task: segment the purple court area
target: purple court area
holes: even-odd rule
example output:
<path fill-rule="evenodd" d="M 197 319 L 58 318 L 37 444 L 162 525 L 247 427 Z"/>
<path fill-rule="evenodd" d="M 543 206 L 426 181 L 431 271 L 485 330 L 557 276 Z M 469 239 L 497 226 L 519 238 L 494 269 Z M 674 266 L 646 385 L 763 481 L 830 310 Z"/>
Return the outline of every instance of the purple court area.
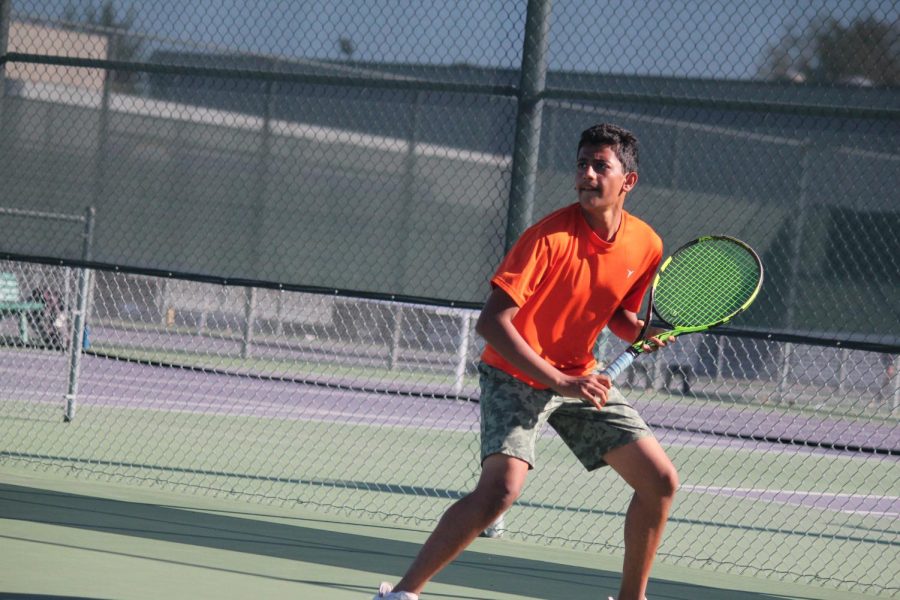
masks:
<path fill-rule="evenodd" d="M 155 366 L 86 355 L 83 359 L 78 394 L 82 403 L 153 409 L 285 418 L 315 414 L 338 421 L 358 419 L 367 424 L 409 423 L 424 428 L 470 430 L 472 426 L 459 424 L 478 415 L 474 402 L 446 399 L 450 386 L 418 387 L 400 382 L 361 382 L 339 377 L 316 377 L 323 385 L 298 384 L 296 380 L 254 376 L 238 376 L 187 369 Z M 693 402 L 654 400 L 632 393 L 631 397 L 646 420 L 658 430 L 686 435 L 680 439 L 695 439 L 699 445 L 710 445 L 714 439 L 736 448 L 760 442 L 825 450 L 900 452 L 900 429 L 894 423 L 808 412 L 774 410 L 765 406 L 697 400 Z M 4 376 L 1 385 L 9 397 L 65 393 L 67 371 L 64 356 L 54 354 L 0 352 L 0 371 Z M 352 409 L 363 404 L 367 407 L 359 413 Z"/>
<path fill-rule="evenodd" d="M 138 409 L 268 418 L 315 420 L 340 423 L 468 432 L 478 435 L 478 407 L 476 402 L 423 395 L 354 390 L 352 381 L 344 381 L 345 388 L 309 385 L 278 379 L 228 375 L 114 360 L 87 355 L 83 357 L 78 400 L 80 406 L 109 406 Z M 639 400 L 635 402 L 664 445 L 784 452 L 788 451 L 837 456 L 874 456 L 871 450 L 863 452 L 859 448 L 890 450 L 895 454 L 878 454 L 876 460 L 899 461 L 900 432 L 894 424 L 789 411 L 775 411 L 758 405 L 730 406 L 709 401 L 692 403 Z M 66 384 L 66 365 L 64 356 L 35 352 L 0 352 L 0 392 L 3 398 L 59 403 L 61 415 Z M 900 498 L 785 490 L 693 486 L 684 484 L 685 491 L 730 496 L 888 518 L 900 517 Z"/>

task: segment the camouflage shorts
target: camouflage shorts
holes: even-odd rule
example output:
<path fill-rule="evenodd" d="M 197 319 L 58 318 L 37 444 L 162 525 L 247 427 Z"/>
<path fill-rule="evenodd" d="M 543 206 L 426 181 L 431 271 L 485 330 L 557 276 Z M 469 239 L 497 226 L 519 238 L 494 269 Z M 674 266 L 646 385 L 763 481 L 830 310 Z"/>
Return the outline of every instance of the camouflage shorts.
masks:
<path fill-rule="evenodd" d="M 481 461 L 496 452 L 522 459 L 533 468 L 535 464 L 535 440 L 545 422 L 550 424 L 581 462 L 588 471 L 605 466 L 604 455 L 613 449 L 652 434 L 646 423 L 615 387 L 610 390 L 609 399 L 602 411 L 577 399 L 560 397 L 549 390 L 538 390 L 514 378 L 503 371 L 482 363 L 479 367 L 481 388 L 480 408 L 481 416 Z"/>

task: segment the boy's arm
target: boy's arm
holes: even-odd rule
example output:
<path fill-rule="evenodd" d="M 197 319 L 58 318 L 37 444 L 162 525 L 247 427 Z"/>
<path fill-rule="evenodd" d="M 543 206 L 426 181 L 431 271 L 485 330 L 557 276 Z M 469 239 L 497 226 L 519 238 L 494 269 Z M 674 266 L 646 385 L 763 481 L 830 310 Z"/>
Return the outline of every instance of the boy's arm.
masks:
<path fill-rule="evenodd" d="M 615 335 L 631 344 L 637 342 L 644 325 L 644 321 L 638 317 L 636 313 L 620 307 L 616 311 L 608 323 L 608 327 Z M 658 339 L 656 335 L 667 330 L 660 328 L 650 326 L 646 333 L 646 337 L 653 344 L 644 344 L 644 352 L 653 352 L 662 347 L 674 342 L 675 338 L 670 338 L 664 342 Z"/>
<path fill-rule="evenodd" d="M 536 381 L 549 387 L 562 396 L 581 399 L 600 409 L 606 403 L 610 380 L 604 375 L 594 374 L 578 377 L 567 375 L 554 367 L 532 349 L 517 330 L 512 322 L 519 308 L 512 298 L 500 288 L 494 288 L 487 301 L 478 319 L 476 330 L 504 359 Z"/>

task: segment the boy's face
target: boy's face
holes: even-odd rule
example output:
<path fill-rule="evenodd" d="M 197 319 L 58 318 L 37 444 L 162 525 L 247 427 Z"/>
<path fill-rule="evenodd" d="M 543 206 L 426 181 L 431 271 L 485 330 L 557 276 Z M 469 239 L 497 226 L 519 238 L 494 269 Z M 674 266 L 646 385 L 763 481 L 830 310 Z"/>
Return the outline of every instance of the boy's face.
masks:
<path fill-rule="evenodd" d="M 600 209 L 622 205 L 626 194 L 633 188 L 637 180 L 637 172 L 625 173 L 623 166 L 611 146 L 584 145 L 580 148 L 577 154 L 575 184 L 579 202 L 585 210 Z"/>

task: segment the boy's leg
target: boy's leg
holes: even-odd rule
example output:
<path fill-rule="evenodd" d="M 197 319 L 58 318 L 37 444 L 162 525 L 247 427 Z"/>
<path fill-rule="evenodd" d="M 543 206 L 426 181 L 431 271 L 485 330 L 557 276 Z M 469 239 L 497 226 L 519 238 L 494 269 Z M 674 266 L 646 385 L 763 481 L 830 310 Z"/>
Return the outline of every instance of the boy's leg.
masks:
<path fill-rule="evenodd" d="M 635 490 L 626 515 L 625 528 L 625 553 L 622 578 L 618 600 L 640 600 L 644 598 L 651 569 L 678 485 L 678 476 L 674 466 L 656 439 L 652 437 L 645 437 L 612 450 L 604 455 L 604 460 Z"/>
<path fill-rule="evenodd" d="M 481 476 L 475 490 L 455 503 L 446 511 L 400 582 L 394 587 L 394 591 L 405 591 L 418 594 L 429 580 L 455 558 L 489 525 L 503 512 L 511 506 L 520 493 L 529 469 L 529 464 L 522 460 L 501 454 L 492 454 L 483 461 Z"/>

